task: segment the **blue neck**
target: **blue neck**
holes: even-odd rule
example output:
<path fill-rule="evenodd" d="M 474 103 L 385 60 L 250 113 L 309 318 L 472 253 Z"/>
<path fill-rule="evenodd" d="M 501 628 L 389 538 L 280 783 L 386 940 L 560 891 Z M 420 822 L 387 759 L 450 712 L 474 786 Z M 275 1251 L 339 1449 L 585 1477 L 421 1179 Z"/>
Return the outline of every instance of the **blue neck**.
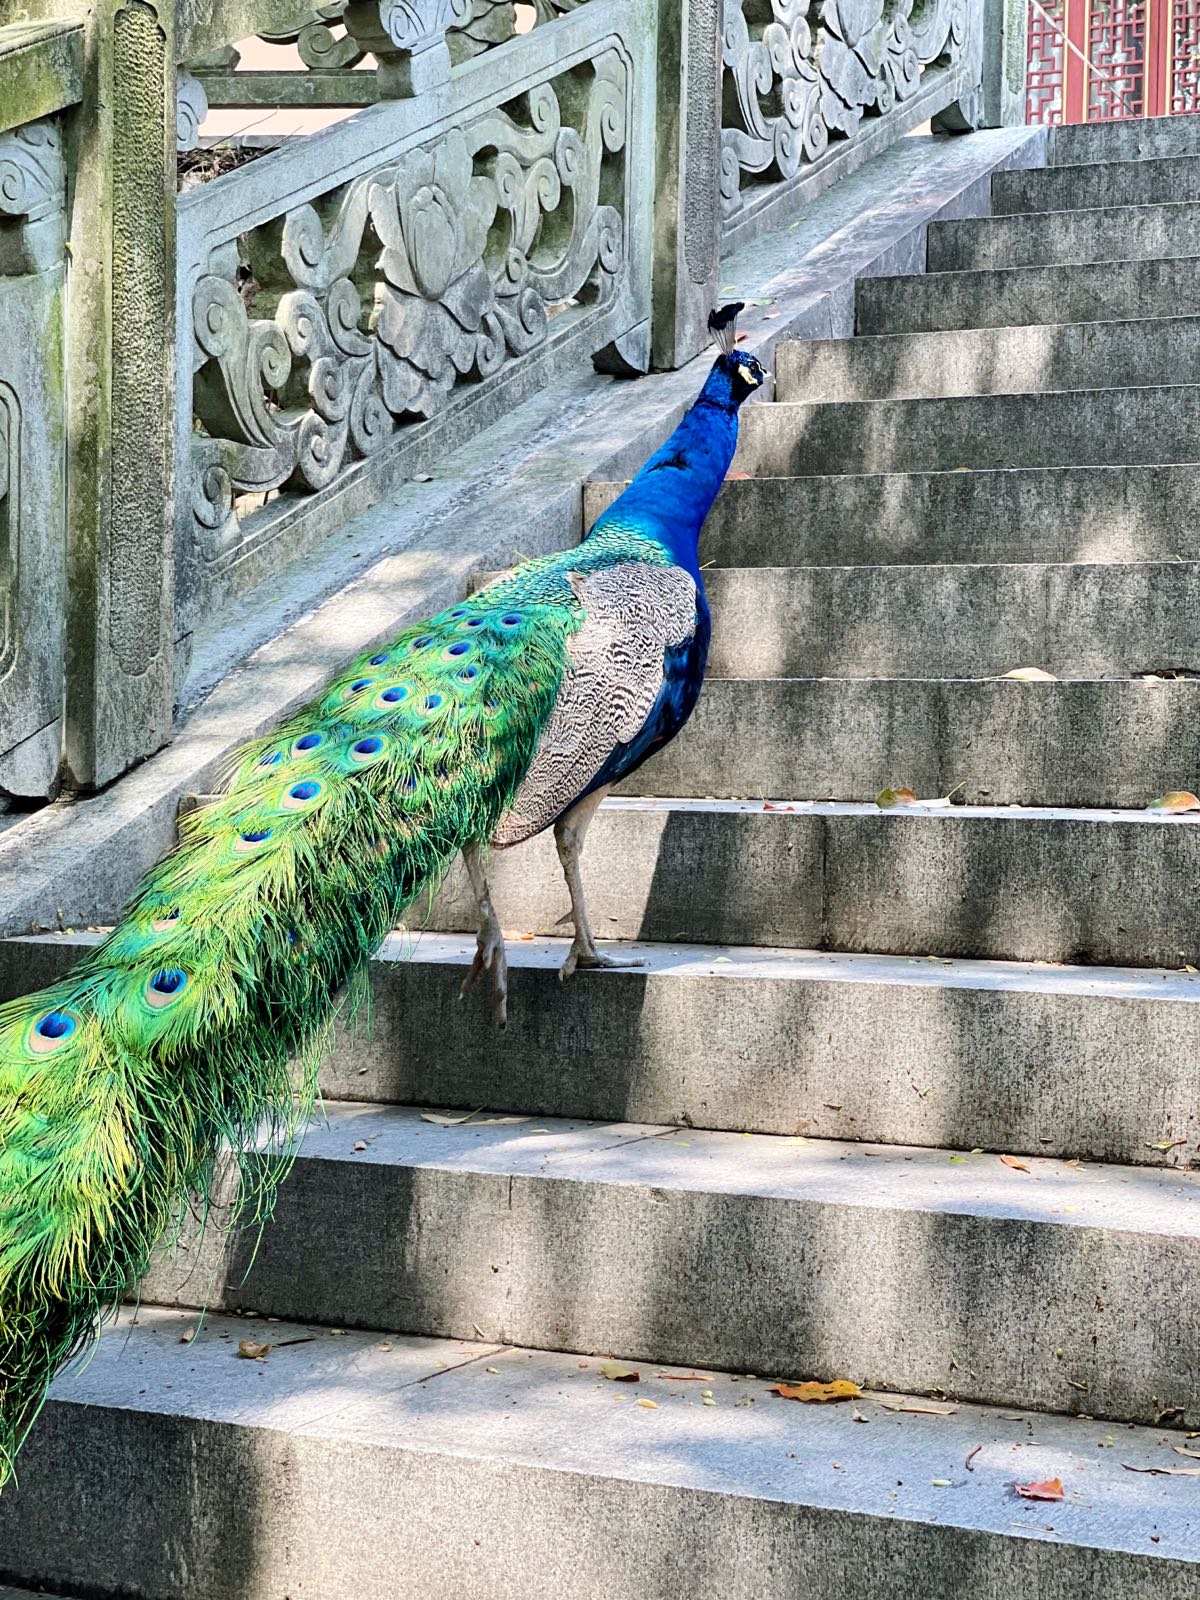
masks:
<path fill-rule="evenodd" d="M 675 563 L 699 578 L 698 547 L 701 528 L 733 459 L 738 435 L 738 404 L 733 395 L 732 373 L 720 358 L 713 368 L 699 396 L 668 440 L 648 461 L 630 485 L 596 523 L 590 533 L 621 528 L 656 541 Z"/>

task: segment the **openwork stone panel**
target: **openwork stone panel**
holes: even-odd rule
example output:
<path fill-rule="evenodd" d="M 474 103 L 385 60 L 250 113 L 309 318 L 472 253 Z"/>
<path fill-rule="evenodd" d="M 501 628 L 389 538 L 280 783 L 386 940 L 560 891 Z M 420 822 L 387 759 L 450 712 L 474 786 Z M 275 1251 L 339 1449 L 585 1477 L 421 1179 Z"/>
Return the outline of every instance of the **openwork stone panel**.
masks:
<path fill-rule="evenodd" d="M 725 0 L 723 47 L 725 97 L 721 160 L 721 194 L 724 216 L 734 219 L 768 187 L 792 181 L 846 142 L 865 136 L 871 125 L 916 101 L 929 84 L 929 73 L 946 73 L 964 59 L 968 43 L 971 0 L 847 0 Z"/>
<path fill-rule="evenodd" d="M 468 404 L 565 330 L 611 305 L 626 273 L 627 231 L 622 206 L 628 115 L 628 64 L 618 49 L 607 49 L 582 65 L 416 146 L 381 166 L 214 249 L 192 295 L 194 432 L 192 437 L 191 510 L 197 547 L 205 565 L 229 566 L 264 538 L 245 497 L 276 491 L 299 498 L 324 491 L 437 416 Z"/>

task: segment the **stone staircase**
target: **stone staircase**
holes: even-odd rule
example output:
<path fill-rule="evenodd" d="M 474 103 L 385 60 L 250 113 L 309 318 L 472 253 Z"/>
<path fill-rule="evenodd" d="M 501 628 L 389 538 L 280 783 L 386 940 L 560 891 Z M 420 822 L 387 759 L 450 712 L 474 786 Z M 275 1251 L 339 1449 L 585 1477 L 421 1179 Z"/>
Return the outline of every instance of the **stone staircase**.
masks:
<path fill-rule="evenodd" d="M 775 401 L 747 411 L 739 462 L 708 527 L 715 673 L 689 730 L 596 818 L 585 862 L 597 929 L 641 948 L 647 967 L 557 983 L 565 895 L 545 839 L 493 863 L 513 967 L 507 1035 L 457 1000 L 471 917 L 460 880 L 446 885 L 426 931 L 395 935 L 373 964 L 374 1029 L 342 1036 L 324 1074 L 328 1119 L 307 1138 L 270 1226 L 221 1258 L 214 1234 L 164 1259 L 83 1372 L 62 1379 L 0 1510 L 0 1577 L 66 1594 L 261 1600 L 326 1596 L 586 1600 L 939 1597 L 1180 1600 L 1197 1589 L 1200 1395 L 1200 1188 L 1190 1166 L 1200 1149 L 1200 828 L 1144 809 L 1155 796 L 1200 780 L 1200 476 L 1200 118 L 1056 133 L 1049 169 L 996 175 L 992 218 L 931 225 L 928 274 L 859 283 L 857 338 L 782 348 Z M 851 1403 L 803 1406 L 772 1392 L 777 1379 L 853 1379 L 869 1392 Z M 24 942 L 31 982 L 66 966 L 81 937 Z M 903 784 L 931 803 L 880 809 L 874 796 Z M 1063 1499 L 1026 1499 L 1014 1487 L 1057 1479 Z M 617 489 L 589 486 L 593 516 Z M 1052 680 L 1004 680 L 1033 665 Z"/>

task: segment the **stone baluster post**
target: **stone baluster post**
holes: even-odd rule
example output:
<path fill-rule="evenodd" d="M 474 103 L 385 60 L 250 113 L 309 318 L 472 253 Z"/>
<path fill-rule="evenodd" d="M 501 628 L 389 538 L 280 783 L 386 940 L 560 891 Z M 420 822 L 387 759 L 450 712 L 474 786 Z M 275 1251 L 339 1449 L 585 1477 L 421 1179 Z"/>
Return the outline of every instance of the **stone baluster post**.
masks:
<path fill-rule="evenodd" d="M 652 362 L 660 370 L 680 367 L 711 342 L 706 321 L 719 295 L 721 216 L 720 193 L 722 0 L 659 0 L 657 172 L 654 245 Z"/>
<path fill-rule="evenodd" d="M 64 142 L 70 176 L 70 262 L 67 318 L 69 599 L 67 637 L 66 762 L 70 780 L 83 787 L 102 786 L 165 743 L 171 734 L 173 706 L 174 291 L 176 91 L 175 0 L 31 0 L 41 17 L 78 16 L 85 26 L 82 104 L 66 118 Z"/>

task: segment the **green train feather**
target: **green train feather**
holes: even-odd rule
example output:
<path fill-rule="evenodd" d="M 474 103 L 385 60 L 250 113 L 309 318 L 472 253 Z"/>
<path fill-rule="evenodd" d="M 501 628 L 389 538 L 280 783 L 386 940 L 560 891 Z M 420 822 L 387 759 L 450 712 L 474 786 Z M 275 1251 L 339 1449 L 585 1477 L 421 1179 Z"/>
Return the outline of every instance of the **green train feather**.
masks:
<path fill-rule="evenodd" d="M 583 620 L 558 557 L 524 567 L 520 586 L 502 582 L 352 664 L 317 701 L 241 752 L 226 795 L 183 821 L 179 847 L 146 876 L 117 928 L 62 983 L 0 1008 L 0 1482 L 7 1474 L 52 1378 L 138 1278 L 183 1198 L 207 1192 L 214 1160 L 224 1145 L 240 1152 L 265 1130 L 286 1150 L 313 1106 L 316 1057 L 338 993 L 418 895 L 430 892 L 463 844 L 488 839 L 520 784 L 555 702 L 571 636 Z M 243 1206 L 265 1216 L 282 1169 L 252 1162 Z M 300 1085 L 290 1063 L 308 1063 Z"/>

